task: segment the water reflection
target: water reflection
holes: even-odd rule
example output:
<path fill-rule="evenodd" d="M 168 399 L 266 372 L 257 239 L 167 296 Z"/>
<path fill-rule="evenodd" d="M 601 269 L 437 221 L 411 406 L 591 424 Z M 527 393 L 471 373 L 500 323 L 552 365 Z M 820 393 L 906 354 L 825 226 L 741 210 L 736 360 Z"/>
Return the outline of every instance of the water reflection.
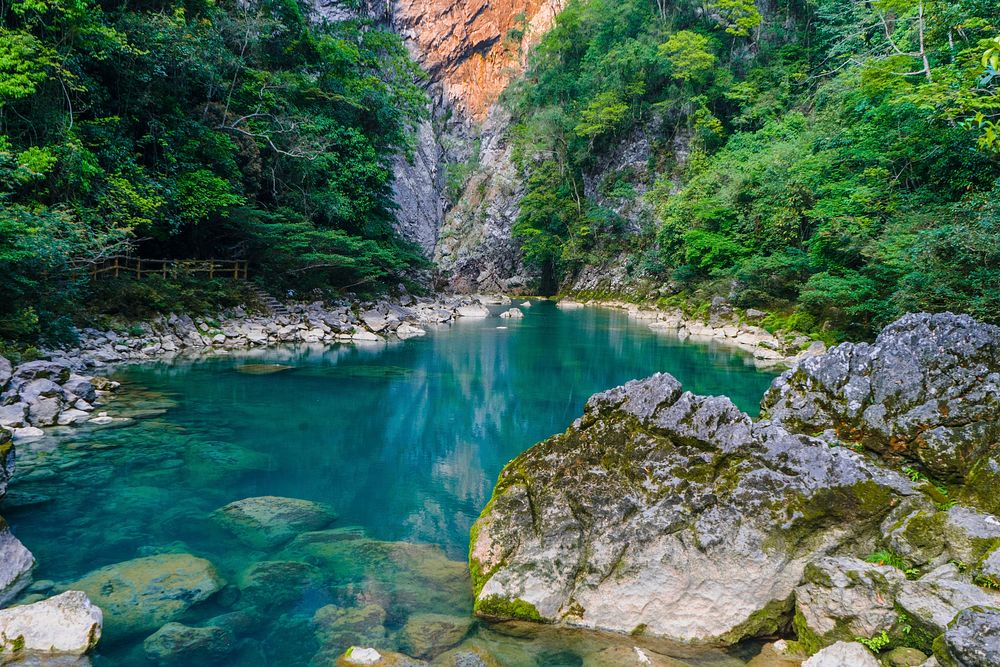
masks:
<path fill-rule="evenodd" d="M 720 347 L 686 344 L 654 333 L 618 313 L 594 309 L 565 312 L 540 302 L 520 320 L 469 320 L 406 342 L 277 348 L 125 368 L 116 377 L 125 384 L 121 399 L 109 408 L 112 414 L 134 417 L 107 427 L 72 430 L 20 448 L 17 475 L 3 513 L 40 562 L 35 578 L 51 581 L 53 591 L 99 567 L 160 553 L 188 553 L 211 560 L 234 592 L 192 617 L 203 623 L 210 613 L 247 613 L 248 589 L 239 585 L 252 565 L 275 560 L 301 562 L 319 568 L 325 579 L 312 583 L 276 618 L 257 619 L 256 645 L 246 650 L 272 664 L 305 664 L 335 632 L 340 612 L 381 605 L 387 616 L 380 624 L 387 647 L 399 648 L 410 615 L 429 611 L 416 604 L 422 586 L 449 592 L 431 612 L 468 615 L 469 603 L 464 564 L 469 528 L 487 500 L 502 465 L 532 444 L 567 427 L 592 393 L 659 371 L 670 372 L 695 393 L 730 395 L 744 410 L 753 411 L 771 378 L 749 366 L 741 355 Z M 233 501 L 256 496 L 282 496 L 324 503 L 340 516 L 335 526 L 359 528 L 321 535 L 268 552 L 248 551 L 210 519 L 213 511 Z M 102 648 L 111 664 L 144 664 L 140 637 Z M 343 564 L 372 558 L 370 570 L 356 582 L 342 579 Z M 432 544 L 435 556 L 414 556 L 403 543 Z M 246 364 L 288 366 L 279 372 L 240 372 Z M 417 562 L 438 563 L 432 576 L 412 574 Z M 482 631 L 480 641 L 495 642 L 496 631 Z M 260 664 L 234 657 L 231 664 Z"/>

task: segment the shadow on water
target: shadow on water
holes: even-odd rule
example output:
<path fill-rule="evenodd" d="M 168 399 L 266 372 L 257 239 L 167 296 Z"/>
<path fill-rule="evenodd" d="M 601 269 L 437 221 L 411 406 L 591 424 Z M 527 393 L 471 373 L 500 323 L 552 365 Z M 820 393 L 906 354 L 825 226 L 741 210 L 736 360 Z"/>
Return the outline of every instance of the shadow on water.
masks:
<path fill-rule="evenodd" d="M 471 603 L 465 559 L 469 531 L 503 465 L 531 445 L 569 426 L 591 394 L 658 371 L 670 372 L 695 394 L 726 394 L 751 415 L 773 376 L 754 370 L 743 355 L 724 348 L 680 342 L 627 319 L 624 314 L 597 309 L 561 312 L 548 302 L 538 302 L 519 320 L 464 320 L 415 340 L 383 344 L 287 347 L 122 368 L 116 376 L 125 386 L 109 412 L 136 419 L 52 435 L 19 448 L 18 472 L 2 512 L 39 561 L 33 595 L 42 596 L 63 589 L 98 568 L 161 554 L 165 562 L 187 553 L 211 561 L 226 584 L 196 605 L 184 582 L 156 599 L 127 599 L 108 616 L 131 614 L 130 606 L 162 604 L 164 599 L 185 599 L 147 622 L 111 623 L 96 660 L 97 664 L 146 665 L 143 640 L 169 619 L 221 628 L 236 642 L 224 659 L 208 645 L 185 658 L 185 664 L 277 665 L 328 664 L 351 643 L 420 652 L 432 630 L 433 614 L 450 616 L 460 639 L 467 630 L 469 648 L 492 652 L 505 665 L 579 665 L 627 640 L 540 628 L 468 626 Z M 263 546 L 222 525 L 214 511 L 233 501 L 256 496 L 281 496 L 320 503 L 338 515 L 333 525 L 301 527 Z M 660 650 L 694 664 L 744 664 L 737 655 L 659 646 Z"/>

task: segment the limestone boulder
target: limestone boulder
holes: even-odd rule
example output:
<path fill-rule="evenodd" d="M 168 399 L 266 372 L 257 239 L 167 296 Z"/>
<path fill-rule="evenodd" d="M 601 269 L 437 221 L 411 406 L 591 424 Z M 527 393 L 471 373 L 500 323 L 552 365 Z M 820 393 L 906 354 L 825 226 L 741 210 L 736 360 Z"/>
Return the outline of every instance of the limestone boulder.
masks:
<path fill-rule="evenodd" d="M 31 553 L 11 532 L 6 522 L 0 517 L 0 606 L 7 604 L 31 584 L 35 560 Z"/>
<path fill-rule="evenodd" d="M 852 640 L 857 637 L 870 637 L 892 630 L 900 618 L 894 604 L 896 597 L 907 581 L 902 571 L 888 566 L 880 566 L 849 557 L 823 557 L 806 566 L 802 584 L 796 588 L 796 627 L 800 641 L 816 647 L 832 644 L 839 640 Z"/>
<path fill-rule="evenodd" d="M 856 642 L 845 642 L 841 641 L 820 651 L 802 663 L 802 667 L 881 667 L 880 662 L 864 645 Z"/>
<path fill-rule="evenodd" d="M 485 318 L 489 317 L 490 313 L 489 309 L 478 303 L 477 303 L 460 306 L 456 309 L 456 314 L 458 317 L 469 318 Z"/>
<path fill-rule="evenodd" d="M 101 638 L 102 628 L 102 610 L 92 604 L 85 594 L 79 591 L 68 591 L 59 595 L 31 604 L 0 610 L 0 654 L 12 655 L 25 654 L 54 654 L 83 655 L 92 650 Z"/>
<path fill-rule="evenodd" d="M 888 460 L 916 463 L 938 478 L 960 483 L 975 475 L 977 467 L 989 464 L 1000 449 L 1000 367 L 1000 327 L 982 324 L 969 317 L 949 314 L 908 314 L 882 331 L 874 343 L 845 343 L 820 356 L 807 359 L 775 381 L 761 404 L 766 415 L 792 430 L 813 435 L 832 430 L 840 440 L 858 444 Z M 998 501 L 982 498 L 991 507 Z"/>
<path fill-rule="evenodd" d="M 974 607 L 962 611 L 949 626 L 942 639 L 935 643 L 935 657 L 946 667 L 994 667 L 1000 664 L 1000 608 L 992 607 Z"/>
<path fill-rule="evenodd" d="M 483 617 L 537 620 L 623 632 L 646 633 L 682 641 L 734 642 L 749 636 L 773 633 L 791 621 L 793 597 L 807 564 L 848 544 L 871 541 L 889 510 L 915 491 L 909 479 L 873 464 L 862 455 L 765 423 L 755 424 L 726 398 L 697 396 L 684 392 L 675 378 L 661 374 L 591 397 L 584 415 L 569 430 L 534 447 L 510 463 L 501 474 L 492 499 L 473 528 L 470 554 L 477 613 Z"/>

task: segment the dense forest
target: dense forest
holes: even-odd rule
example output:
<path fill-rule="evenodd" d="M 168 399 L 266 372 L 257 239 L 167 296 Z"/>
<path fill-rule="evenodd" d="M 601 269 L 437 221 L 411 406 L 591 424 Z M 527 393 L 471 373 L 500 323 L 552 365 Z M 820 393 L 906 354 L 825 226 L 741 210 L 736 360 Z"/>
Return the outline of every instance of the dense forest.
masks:
<path fill-rule="evenodd" d="M 648 285 L 669 304 L 698 308 L 716 296 L 773 313 L 769 326 L 802 330 L 827 338 L 865 337 L 904 312 L 956 310 L 995 322 L 1000 312 L 1000 31 L 995 2 L 918 0 L 571 0 L 530 55 L 528 73 L 505 93 L 517 163 L 527 187 L 515 231 L 526 260 L 541 276 L 540 290 L 568 289 L 582 267 L 625 262 L 631 280 Z M 147 257 L 247 258 L 260 282 L 273 291 L 382 289 L 428 263 L 393 231 L 392 159 L 413 149 L 412 128 L 428 111 L 422 75 L 397 34 L 365 20 L 320 23 L 300 0 L 5 0 L 0 6 L 0 339 L 26 344 L 66 340 L 89 302 L 105 312 L 137 317 L 153 310 L 190 309 L 244 297 L 225 281 L 160 280 L 87 282 L 87 267 L 124 251 Z M 629 169 L 607 172 L 608 155 L 640 131 L 653 138 L 642 189 Z M 626 220 L 612 203 L 641 199 L 639 220 Z M 599 198 L 584 186 L 600 173 Z"/>
<path fill-rule="evenodd" d="M 624 256 L 634 279 L 668 286 L 668 300 L 703 305 L 714 295 L 727 296 L 738 306 L 763 308 L 781 315 L 780 324 L 837 338 L 867 336 L 905 311 L 954 309 L 996 323 L 1000 312 L 1000 167 L 998 155 L 1000 21 L 994 1 L 878 0 L 784 0 L 755 3 L 748 0 L 572 0 L 532 56 L 528 77 L 507 92 L 505 101 L 516 117 L 517 155 L 530 177 L 517 228 L 527 258 L 563 285 L 579 268 Z M 648 168 L 654 177 L 640 233 L 626 233 L 623 217 L 583 196 L 585 176 L 599 171 L 608 152 L 642 126 L 656 136 Z M 609 173 L 600 185 L 604 199 L 614 202 L 636 197 L 632 173 Z"/>
<path fill-rule="evenodd" d="M 418 70 L 398 36 L 358 20 L 324 24 L 311 21 L 297 0 L 264 0 L 247 4 L 233 0 L 8 0 L 0 6 L 0 339 L 28 341 L 66 337 L 85 300 L 99 301 L 105 311 L 132 311 L 140 305 L 179 309 L 196 306 L 204 299 L 224 299 L 228 285 L 179 280 L 109 281 L 92 294 L 86 280 L 86 266 L 127 249 L 147 257 L 247 257 L 271 287 L 302 290 L 379 282 L 423 260 L 392 231 L 391 157 L 409 149 L 409 129 L 427 108 Z"/>

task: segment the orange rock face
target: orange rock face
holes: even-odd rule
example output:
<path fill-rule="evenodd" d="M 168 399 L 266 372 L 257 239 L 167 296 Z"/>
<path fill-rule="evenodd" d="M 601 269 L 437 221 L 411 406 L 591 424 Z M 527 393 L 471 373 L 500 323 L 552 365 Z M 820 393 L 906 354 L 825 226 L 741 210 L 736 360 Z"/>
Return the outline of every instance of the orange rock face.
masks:
<path fill-rule="evenodd" d="M 565 0 L 398 0 L 394 11 L 397 28 L 411 46 L 417 59 L 435 81 L 440 83 L 448 100 L 454 108 L 474 120 L 482 121 L 490 108 L 513 78 L 523 71 L 528 50 L 551 26 Z"/>

